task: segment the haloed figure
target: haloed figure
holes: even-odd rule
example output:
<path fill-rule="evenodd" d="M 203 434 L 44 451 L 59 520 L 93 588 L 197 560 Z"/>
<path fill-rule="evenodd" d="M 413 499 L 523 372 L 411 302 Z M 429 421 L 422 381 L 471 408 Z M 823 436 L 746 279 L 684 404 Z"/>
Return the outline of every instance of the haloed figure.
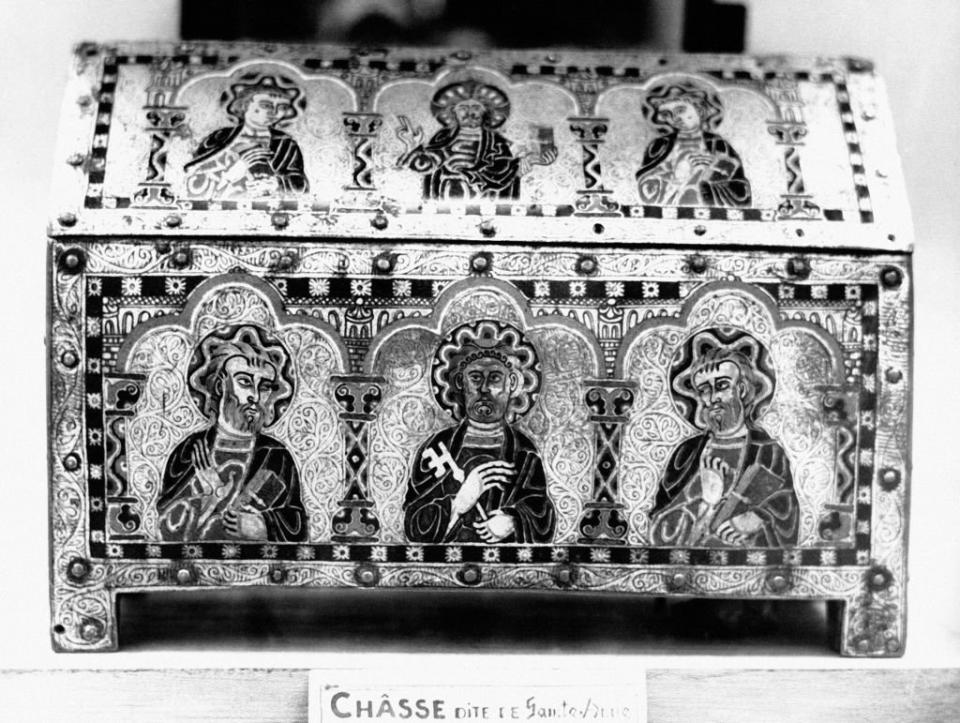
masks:
<path fill-rule="evenodd" d="M 406 533 L 409 540 L 420 542 L 543 542 L 551 540 L 555 529 L 555 510 L 548 496 L 542 461 L 533 442 L 511 423 L 515 417 L 528 411 L 540 382 L 537 358 L 533 348 L 514 327 L 491 321 L 483 321 L 456 328 L 439 347 L 433 369 L 435 391 L 441 404 L 452 411 L 458 423 L 433 435 L 415 454 L 404 504 Z"/>
<path fill-rule="evenodd" d="M 520 178 L 529 173 L 533 166 L 553 164 L 558 155 L 550 127 L 539 128 L 536 146 L 514 153 L 509 142 L 498 130 L 506 121 L 510 112 L 510 103 L 506 95 L 496 87 L 470 80 L 445 86 L 436 93 L 431 104 L 431 110 L 442 127 L 424 144 L 422 128 L 413 128 L 405 116 L 399 116 L 400 126 L 396 133 L 407 149 L 398 161 L 398 166 L 409 168 L 423 174 L 423 194 L 426 199 L 520 198 Z"/>
<path fill-rule="evenodd" d="M 301 501 L 299 477 L 293 458 L 281 443 L 261 431 L 275 422 L 293 393 L 290 357 L 282 345 L 261 328 L 246 324 L 213 332 L 201 342 L 191 362 L 188 383 L 201 408 L 212 422 L 207 428 L 190 435 L 177 446 L 167 461 L 158 506 L 162 539 L 184 541 L 303 541 L 306 536 L 306 515 Z"/>
<path fill-rule="evenodd" d="M 647 145 L 641 167 L 636 175 L 641 203 L 656 205 L 747 207 L 751 205 L 751 190 L 741 159 L 729 143 L 713 131 L 722 119 L 722 108 L 718 97 L 689 83 L 683 82 L 652 89 L 646 98 L 643 111 L 648 120 L 660 130 L 660 134 Z"/>
<path fill-rule="evenodd" d="M 783 448 L 755 423 L 759 412 L 772 396 L 774 380 L 757 366 L 758 343 L 748 338 L 735 348 L 709 345 L 697 352 L 689 368 L 677 377 L 674 387 L 696 404 L 695 423 L 704 431 L 682 442 L 673 452 L 663 475 L 652 513 L 652 538 L 656 545 L 781 547 L 797 543 L 799 511 L 788 458 Z"/>
<path fill-rule="evenodd" d="M 223 199 L 278 195 L 307 192 L 308 186 L 301 149 L 296 141 L 277 127 L 297 117 L 301 91 L 290 81 L 274 76 L 255 75 L 230 87 L 226 110 L 236 125 L 215 130 L 200 143 L 192 160 L 185 165 L 187 195 L 196 198 Z"/>

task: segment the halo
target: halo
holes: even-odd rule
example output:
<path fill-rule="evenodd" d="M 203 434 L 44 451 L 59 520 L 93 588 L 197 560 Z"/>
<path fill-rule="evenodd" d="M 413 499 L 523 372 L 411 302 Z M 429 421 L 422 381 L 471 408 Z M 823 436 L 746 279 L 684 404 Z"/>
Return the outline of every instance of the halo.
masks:
<path fill-rule="evenodd" d="M 701 429 L 707 426 L 698 417 L 698 396 L 693 384 L 693 373 L 705 356 L 725 353 L 736 354 L 752 368 L 752 394 L 750 398 L 750 408 L 747 418 L 748 422 L 756 422 L 772 400 L 776 387 L 776 374 L 769 351 L 760 341 L 747 332 L 731 327 L 715 327 L 696 332 L 687 338 L 678 348 L 670 365 L 669 374 L 672 396 L 675 407 L 688 422 Z"/>
<path fill-rule="evenodd" d="M 529 412 L 535 401 L 541 385 L 541 372 L 539 359 L 535 348 L 516 327 L 499 321 L 483 320 L 458 326 L 448 333 L 441 341 L 435 354 L 432 366 L 432 389 L 438 404 L 460 421 L 464 416 L 462 397 L 454 380 L 465 365 L 479 358 L 489 357 L 498 359 L 508 367 L 518 382 L 508 407 L 508 423 Z"/>
<path fill-rule="evenodd" d="M 281 418 L 288 407 L 293 395 L 294 385 L 292 358 L 285 346 L 271 333 L 259 326 L 246 323 L 218 328 L 203 337 L 195 348 L 187 370 L 187 384 L 191 397 L 200 413 L 207 418 L 215 418 L 219 410 L 215 402 L 214 386 L 217 375 L 212 374 L 213 370 L 220 367 L 228 358 L 238 355 L 256 354 L 267 358 L 277 371 L 276 388 L 268 401 L 270 416 L 265 426 L 271 426 Z"/>
<path fill-rule="evenodd" d="M 686 99 L 695 103 L 700 110 L 702 127 L 707 130 L 715 131 L 723 119 L 723 106 L 717 93 L 686 80 L 666 84 L 656 85 L 649 90 L 643 101 L 642 111 L 645 119 L 652 125 L 664 133 L 673 133 L 673 127 L 668 124 L 657 120 L 657 113 L 660 105 L 669 100 Z"/>
<path fill-rule="evenodd" d="M 498 128 L 507 120 L 510 112 L 510 101 L 506 94 L 494 86 L 481 83 L 475 80 L 465 80 L 445 86 L 436 92 L 431 103 L 431 111 L 437 120 L 445 127 L 452 127 L 456 125 L 453 109 L 456 104 L 466 100 L 477 100 L 485 106 L 485 127 Z"/>
<path fill-rule="evenodd" d="M 239 76 L 238 82 L 231 84 L 228 90 L 221 95 L 221 102 L 225 107 L 227 114 L 239 123 L 243 123 L 243 101 L 247 95 L 258 92 L 265 92 L 285 96 L 290 104 L 290 109 L 277 123 L 284 123 L 294 118 L 306 108 L 306 102 L 302 92 L 293 80 L 285 76 L 254 71 Z"/>

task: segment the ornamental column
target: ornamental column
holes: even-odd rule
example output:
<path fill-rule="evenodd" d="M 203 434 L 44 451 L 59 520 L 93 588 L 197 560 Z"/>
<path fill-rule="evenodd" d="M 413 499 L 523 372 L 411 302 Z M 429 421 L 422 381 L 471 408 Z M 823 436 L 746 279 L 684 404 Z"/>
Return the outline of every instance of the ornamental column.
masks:
<path fill-rule="evenodd" d="M 383 377 L 354 374 L 332 375 L 331 380 L 334 386 L 334 395 L 341 408 L 339 416 L 345 428 L 346 491 L 332 520 L 332 540 L 336 542 L 377 542 L 380 529 L 380 523 L 373 509 L 374 505 L 369 498 L 369 427 L 382 398 Z"/>
<path fill-rule="evenodd" d="M 775 137 L 777 144 L 783 148 L 784 164 L 787 177 L 787 188 L 785 193 L 781 194 L 781 202 L 778 208 L 778 219 L 816 219 L 820 217 L 820 208 L 811 200 L 812 196 L 806 193 L 802 173 L 799 149 L 808 130 L 803 115 L 803 103 L 799 95 L 798 83 L 794 79 L 779 75 L 767 81 L 766 94 L 777 104 L 779 118 L 768 123 L 768 132 Z"/>
<path fill-rule="evenodd" d="M 596 117 L 574 117 L 569 119 L 571 130 L 574 134 L 581 149 L 583 181 L 583 187 L 577 191 L 575 206 L 576 213 L 586 215 L 618 215 L 619 205 L 610 196 L 610 191 L 603 186 L 601 165 L 599 153 L 609 126 L 609 119 Z"/>
<path fill-rule="evenodd" d="M 592 499 L 587 504 L 578 526 L 580 533 L 578 543 L 596 545 L 622 545 L 626 543 L 628 525 L 622 513 L 625 507 L 619 500 L 619 464 L 621 449 L 621 435 L 635 397 L 636 382 L 625 380 L 605 379 L 601 380 L 588 380 L 584 382 L 586 389 L 585 400 L 590 410 L 589 420 L 594 425 L 596 458 Z"/>
<path fill-rule="evenodd" d="M 133 195 L 133 204 L 138 207 L 167 207 L 175 205 L 176 199 L 165 177 L 167 153 L 170 140 L 181 128 L 186 118 L 187 107 L 169 105 L 176 90 L 183 81 L 184 68 L 165 58 L 154 65 L 152 79 L 146 90 L 147 102 L 144 108 L 146 123 L 145 130 L 149 136 L 151 144 L 147 158 L 147 165 L 144 178 L 138 185 L 138 189 Z"/>

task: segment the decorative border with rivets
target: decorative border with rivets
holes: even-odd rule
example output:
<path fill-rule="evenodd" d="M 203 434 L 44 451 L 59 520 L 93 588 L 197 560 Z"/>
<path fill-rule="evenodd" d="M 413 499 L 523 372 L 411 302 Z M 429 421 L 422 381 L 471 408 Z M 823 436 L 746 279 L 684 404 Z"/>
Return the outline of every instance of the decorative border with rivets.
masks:
<path fill-rule="evenodd" d="M 708 254 L 674 250 L 603 249 L 585 261 L 582 249 L 533 250 L 527 247 L 486 248 L 372 244 L 341 250 L 324 244 L 218 243 L 196 240 L 186 244 L 127 242 L 59 242 L 51 245 L 50 363 L 52 631 L 55 648 L 66 650 L 108 649 L 116 646 L 115 594 L 126 591 L 255 585 L 402 587 L 414 586 L 567 589 L 711 597 L 812 598 L 841 601 L 841 650 L 846 654 L 895 655 L 901 652 L 905 633 L 906 513 L 909 476 L 909 408 L 911 329 L 911 277 L 908 257 L 718 251 Z M 531 267 L 547 280 L 559 269 L 589 271 L 582 290 L 594 300 L 607 293 L 607 283 L 641 284 L 656 278 L 659 293 L 672 294 L 670 284 L 738 279 L 764 285 L 765 292 L 783 300 L 860 298 L 876 305 L 875 313 L 865 315 L 864 334 L 875 334 L 874 358 L 862 360 L 859 434 L 872 453 L 860 456 L 856 519 L 867 526 L 856 535 L 856 546 L 778 551 L 713 551 L 597 545 L 445 546 L 366 544 L 294 545 L 240 545 L 226 557 L 222 545 L 109 542 L 93 534 L 106 522 L 101 497 L 104 448 L 91 442 L 90 432 L 102 429 L 103 415 L 90 395 L 103 375 L 103 339 L 96 332 L 97 306 L 116 293 L 117 277 L 140 278 L 140 292 L 168 296 L 164 278 L 185 279 L 173 287 L 179 296 L 201 274 L 243 270 L 268 281 L 295 299 L 309 300 L 310 278 L 341 279 L 325 287 L 348 298 L 356 280 L 393 282 L 376 274 L 377 258 L 393 254 L 391 273 L 419 288 L 426 303 L 438 275 L 466 275 L 482 266 L 504 280 L 537 293 Z M 558 301 L 575 302 L 570 286 L 548 280 L 545 290 Z M 428 262 L 440 270 L 424 277 L 421 264 Z M 99 279 L 99 294 L 89 295 L 90 282 Z M 485 254 L 486 266 L 473 263 Z M 110 555 L 114 543 L 121 555 Z"/>
<path fill-rule="evenodd" d="M 912 241 L 907 209 L 889 122 L 877 110 L 884 105 L 883 90 L 869 63 L 855 59 L 796 59 L 725 56 L 648 56 L 607 53 L 548 53 L 532 51 L 471 52 L 442 49 L 367 50 L 336 47 L 185 43 L 180 46 L 140 44 L 109 46 L 81 46 L 77 54 L 79 98 L 70 98 L 65 108 L 81 107 L 80 118 L 65 118 L 60 144 L 75 172 L 62 174 L 56 195 L 64 198 L 50 232 L 89 230 L 120 235 L 135 233 L 277 233 L 361 237 L 372 227 L 391 236 L 427 239 L 450 234 L 517 241 L 533 234 L 555 242 L 578 237 L 587 242 L 699 243 L 734 231 L 742 244 L 788 242 L 798 246 L 830 245 L 902 250 Z M 776 82 L 816 82 L 832 86 L 849 164 L 856 208 L 820 208 L 805 190 L 799 164 L 804 125 L 787 119 L 771 122 L 770 131 L 784 148 L 789 183 L 780 208 L 663 207 L 604 201 L 581 206 L 584 199 L 571 199 L 569 203 L 486 203 L 457 205 L 429 202 L 403 208 L 371 189 L 349 198 L 309 202 L 288 198 L 212 201 L 169 198 L 162 208 L 136 203 L 131 198 L 102 195 L 111 120 L 117 80 L 123 66 L 147 66 L 161 61 L 199 68 L 221 68 L 252 58 L 290 62 L 310 73 L 356 80 L 359 108 L 366 108 L 372 77 L 431 79 L 438 71 L 475 66 L 494 69 L 506 77 L 564 84 L 588 105 L 598 92 L 618 84 L 635 84 L 659 72 L 689 71 L 732 84 Z M 95 103 L 92 128 L 82 111 Z M 831 227 L 841 221 L 846 231 L 838 235 Z"/>

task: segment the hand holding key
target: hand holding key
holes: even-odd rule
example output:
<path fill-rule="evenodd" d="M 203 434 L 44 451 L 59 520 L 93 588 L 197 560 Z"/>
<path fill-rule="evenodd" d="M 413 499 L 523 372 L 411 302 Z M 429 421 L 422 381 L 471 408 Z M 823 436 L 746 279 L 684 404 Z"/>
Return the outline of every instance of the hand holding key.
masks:
<path fill-rule="evenodd" d="M 490 489 L 497 487 L 503 489 L 505 484 L 509 482 L 509 478 L 516 472 L 513 464 L 505 461 L 495 460 L 478 465 L 468 474 L 452 502 L 451 509 L 455 516 L 462 515 L 475 505 L 483 494 Z"/>

